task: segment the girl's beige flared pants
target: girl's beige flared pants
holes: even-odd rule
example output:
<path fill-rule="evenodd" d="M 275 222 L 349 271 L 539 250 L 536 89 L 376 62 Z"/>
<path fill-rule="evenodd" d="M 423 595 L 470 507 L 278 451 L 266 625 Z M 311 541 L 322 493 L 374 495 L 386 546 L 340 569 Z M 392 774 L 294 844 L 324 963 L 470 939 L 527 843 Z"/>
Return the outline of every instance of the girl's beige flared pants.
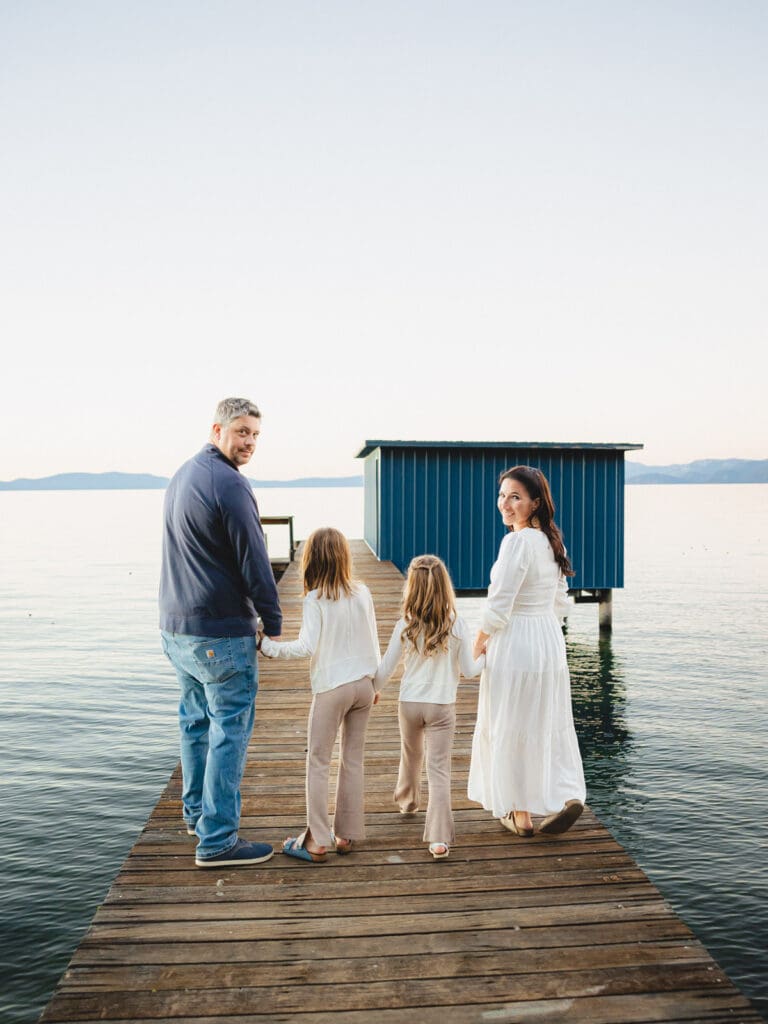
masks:
<path fill-rule="evenodd" d="M 407 701 L 399 703 L 399 719 L 401 738 L 401 755 L 398 779 L 393 799 L 403 811 L 417 811 L 421 802 L 421 779 L 425 740 L 427 769 L 428 800 L 423 840 L 430 843 L 442 842 L 451 843 L 455 839 L 454 822 L 451 805 L 451 759 L 455 726 L 455 704 L 439 704 Z"/>
<path fill-rule="evenodd" d="M 309 714 L 306 777 L 307 824 L 316 844 L 332 847 L 331 826 L 328 807 L 328 793 L 330 762 L 336 737 L 340 730 L 339 764 L 333 830 L 337 838 L 364 839 L 364 750 L 366 730 L 374 696 L 372 679 L 367 676 L 314 695 Z"/>

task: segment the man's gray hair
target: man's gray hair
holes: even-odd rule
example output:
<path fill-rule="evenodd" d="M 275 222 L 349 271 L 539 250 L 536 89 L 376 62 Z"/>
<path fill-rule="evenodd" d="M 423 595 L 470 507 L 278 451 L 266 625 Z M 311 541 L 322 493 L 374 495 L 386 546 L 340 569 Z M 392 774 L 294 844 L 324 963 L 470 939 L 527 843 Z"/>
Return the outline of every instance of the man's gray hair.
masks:
<path fill-rule="evenodd" d="M 218 424 L 224 427 L 228 426 L 234 419 L 244 416 L 250 416 L 261 418 L 261 413 L 257 406 L 251 401 L 247 399 L 231 397 L 221 400 L 217 405 L 215 414 L 214 423 Z"/>

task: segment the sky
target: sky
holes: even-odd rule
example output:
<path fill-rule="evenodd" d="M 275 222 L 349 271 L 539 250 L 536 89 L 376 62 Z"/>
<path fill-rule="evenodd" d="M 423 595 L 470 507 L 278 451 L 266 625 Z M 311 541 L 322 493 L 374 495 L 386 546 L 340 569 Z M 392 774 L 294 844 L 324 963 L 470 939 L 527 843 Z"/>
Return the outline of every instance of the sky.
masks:
<path fill-rule="evenodd" d="M 228 395 L 251 397 L 263 412 L 262 436 L 248 475 L 264 479 L 360 473 L 355 455 L 366 439 L 629 442 L 645 444 L 631 459 L 657 465 L 703 458 L 768 458 L 765 388 L 768 209 L 768 5 L 760 0 L 624 0 L 259 2 L 255 0 L 0 0 L 0 333 L 3 355 L 1 480 L 77 471 L 172 472 L 206 442 L 217 400 Z"/>

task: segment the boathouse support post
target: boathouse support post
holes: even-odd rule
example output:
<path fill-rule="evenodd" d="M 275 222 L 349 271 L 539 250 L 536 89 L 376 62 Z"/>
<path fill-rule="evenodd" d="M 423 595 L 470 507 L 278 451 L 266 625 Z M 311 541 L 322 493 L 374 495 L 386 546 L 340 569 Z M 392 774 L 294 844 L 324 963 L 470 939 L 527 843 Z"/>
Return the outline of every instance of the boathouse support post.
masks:
<path fill-rule="evenodd" d="M 599 628 L 601 633 L 610 633 L 612 630 L 612 589 L 599 589 Z"/>

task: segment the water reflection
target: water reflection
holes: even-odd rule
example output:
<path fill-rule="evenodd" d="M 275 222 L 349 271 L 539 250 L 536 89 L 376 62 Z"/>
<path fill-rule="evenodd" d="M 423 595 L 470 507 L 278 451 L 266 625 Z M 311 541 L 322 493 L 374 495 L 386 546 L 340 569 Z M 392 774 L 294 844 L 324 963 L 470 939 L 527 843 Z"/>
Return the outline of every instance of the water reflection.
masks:
<path fill-rule="evenodd" d="M 642 795 L 635 792 L 630 783 L 634 745 L 627 714 L 627 690 L 622 662 L 615 654 L 610 637 L 566 637 L 574 719 L 584 764 L 589 804 L 598 815 L 612 818 L 625 814 L 628 801 L 633 808 L 644 803 Z"/>

